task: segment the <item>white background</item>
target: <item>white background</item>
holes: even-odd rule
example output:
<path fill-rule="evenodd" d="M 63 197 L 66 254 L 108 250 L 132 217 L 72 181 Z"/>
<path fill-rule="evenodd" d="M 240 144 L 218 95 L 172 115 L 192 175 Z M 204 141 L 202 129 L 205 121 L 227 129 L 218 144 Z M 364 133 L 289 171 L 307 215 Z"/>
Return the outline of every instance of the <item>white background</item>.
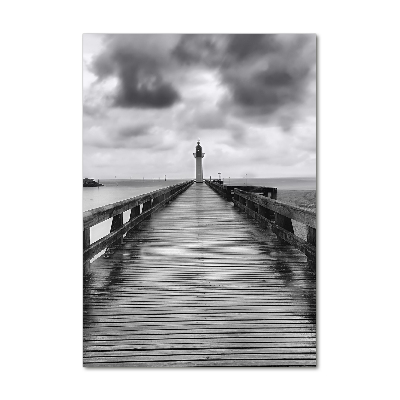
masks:
<path fill-rule="evenodd" d="M 246 398 L 313 399 L 398 398 L 399 312 L 398 202 L 399 198 L 399 45 L 398 12 L 395 1 L 215 1 L 85 1 L 73 2 L 37 1 L 6 2 L 2 5 L 1 32 L 1 171 L 2 249 L 1 272 L 1 391 L 4 399 L 120 399 L 207 399 Z M 81 163 L 81 34 L 93 32 L 224 33 L 250 32 L 261 33 L 317 33 L 319 58 L 318 205 L 318 369 L 267 369 L 83 369 L 82 364 Z"/>

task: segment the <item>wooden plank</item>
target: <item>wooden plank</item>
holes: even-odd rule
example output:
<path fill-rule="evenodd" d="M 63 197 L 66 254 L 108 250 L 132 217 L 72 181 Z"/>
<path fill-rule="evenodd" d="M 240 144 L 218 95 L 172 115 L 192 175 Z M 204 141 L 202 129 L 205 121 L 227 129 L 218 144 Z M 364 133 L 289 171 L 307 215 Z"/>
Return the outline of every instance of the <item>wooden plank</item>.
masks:
<path fill-rule="evenodd" d="M 279 349 L 283 352 L 297 350 L 305 352 L 312 352 L 316 354 L 315 341 L 310 341 L 304 342 L 303 340 L 282 342 L 272 341 L 268 342 L 264 341 L 255 341 L 248 343 L 244 346 L 242 342 L 233 342 L 225 341 L 222 343 L 200 341 L 196 341 L 173 343 L 167 343 L 163 341 L 138 341 L 133 339 L 127 338 L 117 340 L 112 338 L 102 338 L 97 336 L 92 340 L 85 340 L 83 345 L 85 350 L 90 347 L 107 348 L 115 347 L 116 348 L 129 348 L 139 350 L 158 350 L 162 351 L 167 350 L 171 351 L 191 349 L 196 350 L 220 349 L 225 350 L 233 350 L 237 349 L 246 350 L 258 350 L 259 352 L 271 350 Z"/>

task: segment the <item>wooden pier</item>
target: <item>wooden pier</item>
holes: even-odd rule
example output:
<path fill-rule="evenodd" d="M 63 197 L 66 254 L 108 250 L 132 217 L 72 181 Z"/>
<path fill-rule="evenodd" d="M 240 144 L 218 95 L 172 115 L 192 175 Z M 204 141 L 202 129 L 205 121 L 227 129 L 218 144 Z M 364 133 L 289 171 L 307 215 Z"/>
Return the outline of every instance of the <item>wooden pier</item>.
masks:
<path fill-rule="evenodd" d="M 204 183 L 187 182 L 179 185 L 84 213 L 84 339 L 83 360 L 84 366 L 183 367 L 192 366 L 316 366 L 315 240 L 315 214 L 276 201 L 276 190 L 251 191 L 210 182 Z M 107 218 L 114 218 L 112 232 L 100 243 L 90 244 L 90 227 Z M 291 218 L 306 224 L 309 232 L 307 240 L 296 238 L 291 228 Z M 105 247 L 107 252 L 89 265 L 88 259 Z M 131 217 L 127 224 L 122 223 L 121 213 L 131 209 Z"/>

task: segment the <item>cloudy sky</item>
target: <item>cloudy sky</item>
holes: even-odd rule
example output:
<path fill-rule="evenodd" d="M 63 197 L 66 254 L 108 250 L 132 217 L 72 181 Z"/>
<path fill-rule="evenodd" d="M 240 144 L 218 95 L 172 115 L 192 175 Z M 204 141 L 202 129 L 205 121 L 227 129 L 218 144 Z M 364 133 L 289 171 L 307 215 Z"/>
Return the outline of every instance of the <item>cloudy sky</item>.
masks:
<path fill-rule="evenodd" d="M 165 174 L 171 178 L 194 178 L 195 162 L 192 154 L 195 150 L 196 142 L 199 137 L 205 153 L 203 161 L 205 177 L 221 172 L 223 177 L 279 177 L 316 176 L 316 35 L 111 35 L 85 34 L 83 38 L 83 176 L 94 178 L 157 178 Z"/>

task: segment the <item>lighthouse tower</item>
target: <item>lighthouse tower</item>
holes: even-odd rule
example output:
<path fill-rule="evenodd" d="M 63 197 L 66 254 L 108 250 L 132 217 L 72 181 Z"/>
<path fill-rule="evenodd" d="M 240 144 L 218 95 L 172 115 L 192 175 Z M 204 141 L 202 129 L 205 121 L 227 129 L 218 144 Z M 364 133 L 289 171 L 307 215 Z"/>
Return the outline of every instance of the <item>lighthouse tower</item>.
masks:
<path fill-rule="evenodd" d="M 196 161 L 196 183 L 203 183 L 203 174 L 202 163 L 202 159 L 206 153 L 202 153 L 202 148 L 200 144 L 200 139 L 198 139 L 196 148 L 196 152 L 192 154 L 195 157 Z"/>

